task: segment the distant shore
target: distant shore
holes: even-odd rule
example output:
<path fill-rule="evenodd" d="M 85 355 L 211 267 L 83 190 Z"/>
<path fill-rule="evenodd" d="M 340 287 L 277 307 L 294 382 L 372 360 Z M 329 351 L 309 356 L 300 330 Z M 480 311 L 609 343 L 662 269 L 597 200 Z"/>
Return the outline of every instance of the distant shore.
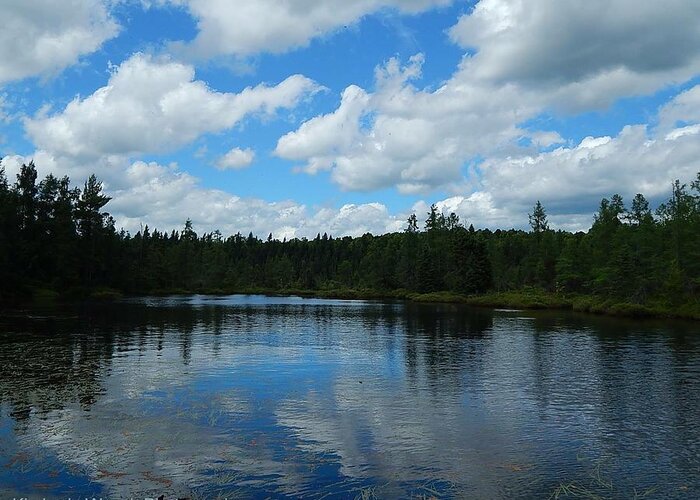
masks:
<path fill-rule="evenodd" d="M 238 294 L 276 296 L 297 296 L 315 298 L 350 300 L 402 300 L 420 303 L 449 303 L 494 308 L 500 307 L 522 309 L 547 310 L 565 310 L 611 316 L 638 318 L 668 318 L 700 320 L 700 303 L 671 304 L 651 301 L 645 305 L 589 295 L 566 295 L 535 289 L 526 289 L 513 291 L 497 292 L 468 296 L 447 292 L 418 293 L 405 290 L 383 291 L 368 289 L 324 289 L 318 290 L 249 288 L 236 290 L 208 289 L 189 290 L 179 289 L 152 290 L 144 293 L 128 294 L 109 288 L 70 290 L 62 294 L 52 290 L 39 288 L 25 296 L 5 302 L 16 305 L 41 305 L 79 300 L 100 301 L 109 301 L 121 299 L 125 296 L 159 296 L 196 294 L 218 296 Z"/>

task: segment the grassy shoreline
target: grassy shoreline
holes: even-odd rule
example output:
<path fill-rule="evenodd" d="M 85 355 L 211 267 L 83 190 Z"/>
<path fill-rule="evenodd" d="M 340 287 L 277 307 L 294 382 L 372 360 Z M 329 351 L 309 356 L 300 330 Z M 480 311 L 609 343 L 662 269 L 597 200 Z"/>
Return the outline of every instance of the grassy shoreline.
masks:
<path fill-rule="evenodd" d="M 620 317 L 643 318 L 666 318 L 700 320 L 700 303 L 670 304 L 658 301 L 645 304 L 630 303 L 617 299 L 613 299 L 595 296 L 571 295 L 565 295 L 537 290 L 517 290 L 519 291 L 493 292 L 482 295 L 465 297 L 443 292 L 439 293 L 418 295 L 412 296 L 411 300 L 422 302 L 445 302 L 462 303 L 475 306 L 496 308 L 501 307 L 520 309 L 549 310 L 569 310 L 577 312 Z"/>
<path fill-rule="evenodd" d="M 667 318 L 700 320 L 700 302 L 675 305 L 659 302 L 654 302 L 644 305 L 589 295 L 564 295 L 536 289 L 527 289 L 503 292 L 493 292 L 481 295 L 467 296 L 451 292 L 418 293 L 405 290 L 381 291 L 370 289 L 324 289 L 318 290 L 290 289 L 274 290 L 262 288 L 250 288 L 237 290 L 158 291 L 157 295 L 200 293 L 206 295 L 248 294 L 274 296 L 298 296 L 312 298 L 351 300 L 404 300 L 419 303 L 450 303 L 492 308 L 506 308 L 544 310 L 566 310 L 599 315 L 639 318 Z"/>
<path fill-rule="evenodd" d="M 245 288 L 245 289 L 209 289 L 189 290 L 177 289 L 155 290 L 135 296 L 153 295 L 158 296 L 199 294 L 217 296 L 237 294 L 276 296 L 297 296 L 313 298 L 348 300 L 402 300 L 420 303 L 442 303 L 463 304 L 481 307 L 544 310 L 565 310 L 602 315 L 638 318 L 670 318 L 700 320 L 700 301 L 681 304 L 671 304 L 660 301 L 639 304 L 613 299 L 589 295 L 567 295 L 548 292 L 538 289 L 526 289 L 469 296 L 448 292 L 417 293 L 404 290 L 383 291 L 370 289 L 322 289 L 318 290 L 288 289 Z M 60 294 L 55 291 L 44 288 L 36 288 L 30 296 L 18 302 L 28 304 L 46 304 L 76 300 L 103 301 L 117 300 L 126 295 L 117 290 L 105 288 Z"/>

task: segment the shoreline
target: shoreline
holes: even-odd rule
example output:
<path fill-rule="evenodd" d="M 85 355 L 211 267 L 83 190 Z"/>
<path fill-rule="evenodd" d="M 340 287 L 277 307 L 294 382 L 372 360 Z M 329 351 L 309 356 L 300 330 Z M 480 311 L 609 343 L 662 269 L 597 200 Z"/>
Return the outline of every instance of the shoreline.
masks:
<path fill-rule="evenodd" d="M 297 296 L 309 298 L 348 300 L 402 300 L 417 303 L 463 304 L 472 306 L 488 308 L 508 308 L 532 310 L 563 310 L 608 316 L 647 319 L 679 319 L 696 321 L 700 320 L 700 303 L 671 304 L 660 302 L 652 302 L 645 304 L 630 303 L 622 300 L 588 295 L 571 295 L 559 294 L 536 289 L 527 289 L 468 296 L 449 292 L 416 293 L 405 290 L 383 291 L 368 289 L 339 289 L 317 290 L 291 289 L 274 290 L 266 288 L 185 290 L 181 289 L 153 290 L 146 293 L 125 294 L 117 290 L 103 288 L 76 296 L 59 294 L 55 291 L 44 289 L 36 289 L 31 297 L 27 297 L 23 300 L 18 298 L 16 305 L 47 305 L 85 300 L 96 302 L 107 302 L 130 296 L 134 297 L 180 295 L 195 295 L 219 296 L 232 295 Z"/>

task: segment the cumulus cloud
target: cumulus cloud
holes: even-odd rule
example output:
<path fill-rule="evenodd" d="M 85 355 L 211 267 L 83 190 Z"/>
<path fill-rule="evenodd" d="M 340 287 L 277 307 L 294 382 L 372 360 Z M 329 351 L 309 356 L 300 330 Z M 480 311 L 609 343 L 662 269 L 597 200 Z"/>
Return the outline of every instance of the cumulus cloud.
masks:
<path fill-rule="evenodd" d="M 1 159 L 0 164 L 5 170 L 7 176 L 10 181 L 14 181 L 20 170 L 21 165 L 33 161 L 37 169 L 38 175 L 41 179 L 49 174 L 59 177 L 66 175 L 70 177 L 73 181 L 80 182 L 86 179 L 92 173 L 109 173 L 114 171 L 108 167 L 112 166 L 112 161 L 108 158 L 102 159 L 95 164 L 76 164 L 63 158 L 58 158 L 47 152 L 42 150 L 37 150 L 31 155 L 26 156 L 14 154 L 6 155 Z"/>
<path fill-rule="evenodd" d="M 82 158 L 92 158 L 108 155 L 129 155 L 160 152 L 175 149 L 191 142 L 201 135 L 229 129 L 251 114 L 273 114 L 280 109 L 295 107 L 302 98 L 318 90 L 319 86 L 302 75 L 294 75 L 273 87 L 263 84 L 245 89 L 238 94 L 213 91 L 202 81 L 196 80 L 193 66 L 167 60 L 159 60 L 140 54 L 136 54 L 115 69 L 107 84 L 85 99 L 75 98 L 62 112 L 49 116 L 39 116 L 25 120 L 25 129 L 36 146 L 53 154 Z"/>
<path fill-rule="evenodd" d="M 245 198 L 217 189 L 204 188 L 201 184 L 200 179 L 180 169 L 176 164 L 162 165 L 158 163 L 138 161 L 126 164 L 123 158 L 104 159 L 94 164 L 81 166 L 38 150 L 32 157 L 15 155 L 3 157 L 0 162 L 10 181 L 14 180 L 22 164 L 35 161 L 40 178 L 51 173 L 55 175 L 69 175 L 74 184 L 80 186 L 90 174 L 97 173 L 108 195 L 114 197 L 105 208 L 115 219 L 118 227 L 134 233 L 144 224 L 163 230 L 180 229 L 187 218 L 192 220 L 198 232 L 210 232 L 218 229 L 225 235 L 251 232 L 262 237 L 272 232 L 275 238 L 314 237 L 325 232 L 334 236 L 360 236 L 365 233 L 381 234 L 401 230 L 407 217 L 403 214 L 392 214 L 382 203 L 348 204 L 338 207 L 314 207 L 293 200 L 269 201 L 257 198 Z"/>
<path fill-rule="evenodd" d="M 9 123 L 12 118 L 10 113 L 6 95 L 0 94 L 0 123 Z"/>
<path fill-rule="evenodd" d="M 683 92 L 677 96 L 662 108 L 659 115 L 659 124 L 662 130 L 671 130 L 677 127 L 691 126 L 700 122 L 700 84 L 688 90 Z"/>
<path fill-rule="evenodd" d="M 671 179 L 691 180 L 700 169 L 700 126 L 684 126 L 668 132 L 645 125 L 627 126 L 616 137 L 587 137 L 578 144 L 532 155 L 487 160 L 477 167 L 478 174 L 469 194 L 452 196 L 436 202 L 440 212 L 456 212 L 465 224 L 473 223 L 477 227 L 506 228 L 527 226 L 527 214 L 536 200 L 541 200 L 547 208 L 551 227 L 585 231 L 592 223 L 592 216 L 601 198 L 620 192 L 628 201 L 639 191 L 657 202 L 668 197 Z M 168 230 L 181 227 L 185 218 L 190 217 L 199 232 L 219 229 L 225 234 L 252 232 L 263 236 L 272 231 L 276 238 L 309 237 L 326 232 L 335 236 L 358 236 L 367 232 L 378 234 L 402 230 L 409 212 L 392 213 L 381 203 L 348 204 L 338 208 L 308 206 L 292 200 L 275 202 L 252 198 L 242 198 L 220 190 L 203 188 L 196 177 L 182 171 L 175 165 L 166 166 L 155 163 L 135 162 L 126 166 L 104 164 L 107 192 L 114 197 L 107 208 L 117 219 L 118 226 L 134 232 L 143 224 Z M 62 163 L 40 151 L 36 158 L 43 173 L 62 171 Z M 26 157 L 5 157 L 2 162 L 11 179 Z M 429 201 L 420 201 L 410 209 L 423 221 L 429 208 Z M 660 111 L 679 109 L 675 100 Z"/>
<path fill-rule="evenodd" d="M 700 4 L 683 0 L 670 0 L 662 2 L 639 2 L 632 0 L 593 0 L 585 2 L 564 2 L 556 0 L 481 0 L 469 14 L 464 15 L 449 33 L 454 41 L 464 47 L 476 51 L 473 77 L 495 82 L 517 82 L 525 86 L 548 89 L 554 93 L 549 97 L 559 105 L 574 108 L 604 106 L 621 96 L 648 93 L 666 84 L 685 81 L 697 73 L 700 68 Z"/>
<path fill-rule="evenodd" d="M 279 53 L 307 45 L 311 40 L 340 29 L 384 8 L 393 8 L 402 13 L 413 14 L 430 8 L 449 4 L 453 0 L 326 0 L 322 2 L 314 0 L 290 0 L 283 2 L 275 0 L 240 0 L 233 2 L 226 0 L 159 0 L 160 4 L 171 4 L 183 6 L 197 19 L 199 33 L 192 43 L 184 45 L 185 52 L 197 57 L 212 57 L 222 55 L 246 56 L 262 52 Z"/>
<path fill-rule="evenodd" d="M 555 215 L 555 225 L 572 229 L 587 229 L 591 224 L 591 215 L 601 198 L 620 192 L 628 201 L 638 192 L 652 199 L 660 200 L 670 196 L 670 182 L 675 179 L 686 181 L 693 179 L 700 170 L 700 126 L 683 124 L 699 118 L 695 102 L 700 86 L 681 94 L 662 108 L 659 113 L 663 122 L 668 119 L 683 125 L 671 130 L 644 125 L 627 126 L 615 137 L 587 137 L 577 144 L 534 155 L 526 155 L 501 159 L 488 159 L 479 166 L 475 193 L 468 196 L 457 196 L 437 204 L 440 208 L 480 222 L 485 221 L 496 227 L 507 227 L 524 220 L 523 216 L 539 198 Z"/>
<path fill-rule="evenodd" d="M 114 37 L 119 31 L 117 24 L 110 16 L 103 1 L 99 0 L 65 0 L 58 2 L 51 0 L 0 0 L 0 9 L 2 13 L 2 29 L 0 29 L 0 84 L 42 74 L 57 72 L 77 62 L 81 56 L 94 52 L 107 40 Z"/>
<path fill-rule="evenodd" d="M 344 190 L 366 191 L 394 186 L 404 193 L 423 192 L 461 180 L 464 163 L 481 155 L 500 154 L 511 149 L 517 139 L 531 135 L 528 131 L 518 128 L 517 124 L 538 110 L 533 100 L 523 99 L 516 86 L 505 85 L 495 87 L 470 80 L 468 71 L 460 70 L 448 81 L 436 90 L 418 89 L 411 83 L 421 75 L 423 57 L 417 54 L 403 68 L 397 59 L 391 59 L 376 71 L 376 92 L 369 93 L 355 86 L 346 88 L 337 111 L 311 119 L 280 139 L 275 152 L 280 157 L 305 163 L 303 169 L 311 174 L 321 170 L 331 170 L 333 180 Z M 561 140 L 557 135 L 538 133 L 533 136 L 533 143 L 552 143 Z"/>
<path fill-rule="evenodd" d="M 553 130 L 531 130 L 523 124 L 553 109 L 580 110 L 603 106 L 622 96 L 647 93 L 698 74 L 700 50 L 698 42 L 699 7 L 677 0 L 662 4 L 633 5 L 628 0 L 597 0 L 584 4 L 546 0 L 482 0 L 448 33 L 467 53 L 452 75 L 436 86 L 419 86 L 424 60 L 419 54 L 404 64 L 393 58 L 377 68 L 372 90 L 350 85 L 340 94 L 337 108 L 312 118 L 279 139 L 274 153 L 311 175 L 325 170 L 342 190 L 367 191 L 395 187 L 402 193 L 427 195 L 440 189 L 451 195 L 437 204 L 444 212 L 455 211 L 466 221 L 480 227 L 525 226 L 533 201 L 543 200 L 554 226 L 585 230 L 600 198 L 619 191 L 627 197 L 639 191 L 653 198 L 665 196 L 671 178 L 690 179 L 700 168 L 700 87 L 683 92 L 660 110 L 657 121 L 629 126 L 609 137 L 590 137 L 572 145 Z M 383 204 L 373 203 L 332 208 L 309 207 L 294 201 L 275 202 L 240 198 L 222 191 L 202 188 L 198 179 L 172 166 L 129 161 L 130 156 L 174 150 L 204 134 L 226 131 L 251 115 L 275 113 L 294 106 L 320 86 L 298 74 L 272 87 L 263 84 L 235 93 L 217 92 L 196 78 L 192 65 L 136 54 L 115 70 L 106 86 L 85 98 L 77 98 L 57 114 L 41 114 L 25 121 L 28 136 L 37 146 L 37 165 L 80 179 L 88 167 L 102 176 L 115 200 L 109 205 L 121 224 L 133 231 L 142 221 L 161 228 L 178 227 L 189 215 L 201 230 L 272 232 L 277 236 L 310 236 L 326 231 L 336 235 L 386 232 L 402 227 L 406 214 L 391 214 Z M 386 6 L 410 13 L 448 2 L 424 0 L 409 2 L 370 0 L 355 2 L 237 2 L 235 10 L 228 2 L 209 0 L 170 0 L 187 7 L 199 21 L 199 35 L 186 49 L 203 56 L 285 51 Z M 241 168 L 252 161 L 254 152 L 235 148 L 217 161 L 218 168 Z M 425 201 L 414 206 L 420 217 L 429 207 Z M 2 163 L 16 166 L 21 157 L 12 157 Z"/>
<path fill-rule="evenodd" d="M 220 170 L 234 170 L 248 167 L 254 161 L 255 153 L 252 149 L 233 148 L 216 161 L 216 167 Z"/>
<path fill-rule="evenodd" d="M 438 209 L 445 213 L 456 212 L 466 224 L 473 223 L 478 227 L 503 228 L 527 226 L 527 214 L 536 200 L 541 200 L 549 210 L 551 226 L 574 230 L 584 230 L 591 226 L 592 216 L 601 198 L 620 192 L 628 201 L 637 193 L 642 193 L 655 201 L 668 197 L 670 181 L 674 179 L 689 180 L 700 170 L 700 115 L 697 107 L 700 85 L 677 96 L 659 111 L 660 122 L 677 124 L 676 128 L 644 124 L 627 126 L 615 137 L 586 137 L 579 143 L 533 154 L 516 154 L 503 157 L 493 156 L 472 167 L 473 175 L 470 181 L 459 185 L 470 194 L 459 194 L 436 202 Z M 533 139 L 548 145 L 562 142 L 558 134 L 533 134 Z M 422 218 L 429 209 L 429 203 L 421 200 L 411 209 Z"/>
<path fill-rule="evenodd" d="M 197 231 L 212 231 L 219 228 L 224 234 L 246 233 L 251 232 L 263 236 L 271 232 L 276 238 L 313 237 L 318 233 L 327 232 L 336 236 L 352 235 L 357 236 L 369 232 L 380 234 L 400 229 L 403 218 L 392 217 L 384 205 L 376 203 L 343 206 L 338 209 L 309 207 L 294 201 L 271 202 L 253 198 L 242 198 L 220 190 L 203 188 L 196 177 L 180 170 L 175 166 L 165 166 L 155 163 L 135 162 L 127 167 L 122 179 L 122 185 L 110 191 L 115 198 L 107 207 L 115 217 L 119 226 L 132 231 L 137 231 L 142 223 L 155 227 L 169 229 L 181 227 L 186 217 L 192 218 Z"/>
<path fill-rule="evenodd" d="M 369 103 L 369 95 L 362 89 L 354 85 L 347 88 L 343 93 L 338 109 L 334 112 L 316 117 L 302 124 L 298 131 L 289 133 L 280 139 L 276 151 L 277 156 L 293 160 L 309 160 L 305 168 L 306 172 L 313 173 L 331 168 L 334 162 L 334 157 L 357 146 L 361 145 L 362 138 L 359 123 L 362 116 L 367 112 Z"/>
<path fill-rule="evenodd" d="M 562 148 L 535 156 L 528 156 L 498 161 L 487 161 L 481 167 L 483 189 L 492 193 L 499 204 L 507 203 L 524 206 L 540 198 L 562 209 L 570 208 L 595 207 L 600 198 L 619 192 L 629 197 L 639 192 L 651 197 L 660 197 L 668 194 L 670 181 L 674 179 L 691 179 L 700 169 L 700 128 L 685 134 L 650 137 L 648 127 L 640 125 L 625 127 L 617 137 L 587 138 L 574 147 Z"/>
<path fill-rule="evenodd" d="M 682 0 L 642 5 L 626 0 L 596 0 L 584 4 L 551 0 L 482 0 L 449 31 L 450 37 L 468 51 L 453 75 L 435 89 L 417 87 L 424 57 L 416 55 L 403 67 L 396 58 L 377 68 L 373 92 L 352 85 L 345 90 L 335 111 L 315 117 L 278 140 L 276 155 L 299 163 L 302 170 L 313 175 L 322 170 L 330 171 L 332 180 L 344 191 L 367 191 L 395 187 L 400 193 L 425 194 L 440 189 L 455 192 L 470 183 L 477 166 L 484 158 L 491 164 L 507 164 L 510 158 L 531 157 L 566 141 L 554 130 L 532 130 L 526 124 L 540 115 L 564 110 L 587 110 L 604 106 L 621 97 L 652 92 L 673 83 L 684 82 L 700 71 L 700 7 Z M 699 105 L 697 95 L 689 93 L 675 102 L 684 109 Z M 672 108 L 659 118 L 668 131 L 676 127 Z M 605 170 L 599 175 L 613 179 Z M 692 128 L 677 133 L 689 134 Z"/>

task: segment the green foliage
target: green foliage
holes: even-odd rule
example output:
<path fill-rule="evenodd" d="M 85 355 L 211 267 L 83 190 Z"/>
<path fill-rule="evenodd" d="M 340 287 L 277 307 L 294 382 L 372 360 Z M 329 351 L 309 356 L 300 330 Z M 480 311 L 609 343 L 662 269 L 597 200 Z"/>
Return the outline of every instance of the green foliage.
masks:
<path fill-rule="evenodd" d="M 467 300 L 468 304 L 493 307 L 505 307 L 523 309 L 568 309 L 572 308 L 572 301 L 564 296 L 558 294 L 548 293 L 540 289 L 534 288 L 527 288 L 523 289 L 505 292 L 493 293 L 472 297 Z"/>
<path fill-rule="evenodd" d="M 312 239 L 276 240 L 270 233 L 264 241 L 252 234 L 225 237 L 218 231 L 198 235 L 191 220 L 186 221 L 181 231 L 163 232 L 144 227 L 136 235 L 115 231 L 113 218 L 104 210 L 111 198 L 102 193 L 102 184 L 92 175 L 81 189 L 71 187 L 69 179 L 50 175 L 37 184 L 36 167 L 31 163 L 22 167 L 15 183 L 10 184 L 0 168 L 0 299 L 31 295 L 53 296 L 53 292 L 83 297 L 108 298 L 124 293 L 217 292 L 313 293 L 341 297 L 412 297 L 418 300 L 467 301 L 478 304 L 524 307 L 566 307 L 586 311 L 633 315 L 663 314 L 696 317 L 700 298 L 700 175 L 688 185 L 673 182 L 670 199 L 659 207 L 655 217 L 643 195 L 637 193 L 628 212 L 619 194 L 603 200 L 588 234 L 549 230 L 545 208 L 538 200 L 528 218 L 533 231 L 465 229 L 456 213 L 445 216 L 432 204 L 422 232 L 415 214 L 409 216 L 406 230 L 399 233 L 338 238 L 324 234 Z"/>
<path fill-rule="evenodd" d="M 533 209 L 533 213 L 529 215 L 529 222 L 532 229 L 534 233 L 541 233 L 545 231 L 549 230 L 547 221 L 546 212 L 544 208 L 538 199 Z"/>
<path fill-rule="evenodd" d="M 414 213 L 409 216 L 409 217 L 407 221 L 407 225 L 406 232 L 412 233 L 416 233 L 419 231 L 418 226 L 418 221 L 417 217 Z"/>

